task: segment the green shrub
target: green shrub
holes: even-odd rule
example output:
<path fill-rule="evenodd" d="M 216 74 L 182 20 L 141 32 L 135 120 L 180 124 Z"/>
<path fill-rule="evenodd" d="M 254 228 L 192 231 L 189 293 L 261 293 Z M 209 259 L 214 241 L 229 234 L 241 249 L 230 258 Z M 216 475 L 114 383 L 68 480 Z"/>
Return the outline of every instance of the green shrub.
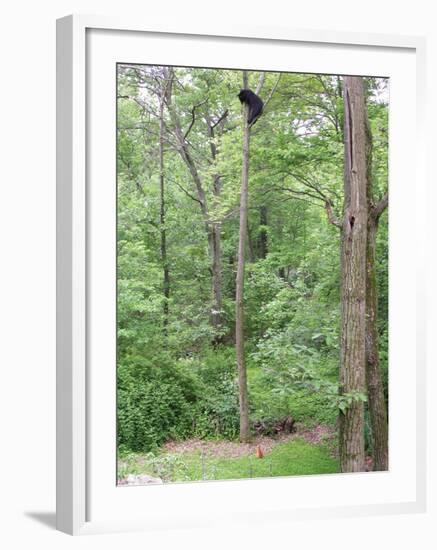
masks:
<path fill-rule="evenodd" d="M 168 439 L 186 436 L 190 433 L 192 422 L 192 409 L 197 397 L 195 381 L 164 357 L 147 360 L 143 358 L 131 358 L 124 364 L 119 365 L 118 371 L 117 420 L 118 445 L 133 451 L 150 451 Z"/>
<path fill-rule="evenodd" d="M 216 437 L 220 436 L 232 439 L 237 436 L 239 429 L 239 416 L 238 387 L 236 383 L 235 376 L 222 375 L 216 386 L 205 386 L 205 391 L 202 397 L 198 402 L 194 424 L 194 432 L 196 436 L 203 437 Z"/>
<path fill-rule="evenodd" d="M 235 353 L 233 349 L 221 347 L 214 350 L 205 350 L 199 357 L 190 359 L 185 361 L 184 368 L 195 374 L 197 380 L 199 392 L 196 407 L 193 411 L 193 435 L 200 437 L 218 437 L 235 438 L 239 429 L 239 413 L 238 388 L 236 376 Z"/>
<path fill-rule="evenodd" d="M 221 349 L 206 351 L 198 356 L 177 360 L 162 353 L 158 356 L 149 359 L 128 356 L 118 367 L 117 422 L 118 445 L 121 450 L 147 452 L 155 449 L 167 440 L 188 437 L 219 437 L 234 438 L 238 434 L 239 422 L 238 386 L 236 380 L 234 350 Z"/>
<path fill-rule="evenodd" d="M 293 418 L 297 421 L 310 426 L 320 424 L 334 425 L 338 417 L 338 410 L 329 403 L 323 393 L 308 392 L 304 390 L 297 390 L 289 397 L 289 405 Z"/>

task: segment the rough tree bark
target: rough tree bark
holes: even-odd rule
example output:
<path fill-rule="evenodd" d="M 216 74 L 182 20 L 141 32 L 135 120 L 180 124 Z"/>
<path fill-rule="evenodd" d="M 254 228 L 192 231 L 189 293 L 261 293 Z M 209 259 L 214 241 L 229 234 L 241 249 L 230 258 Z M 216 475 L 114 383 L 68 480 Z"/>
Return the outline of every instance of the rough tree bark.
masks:
<path fill-rule="evenodd" d="M 367 180 L 368 221 L 367 226 L 366 275 L 366 371 L 369 415 L 372 429 L 373 447 L 373 469 L 377 471 L 388 471 L 388 428 L 387 407 L 384 394 L 384 389 L 379 357 L 378 310 L 378 298 L 376 268 L 376 240 L 380 216 L 388 206 L 388 194 L 375 204 L 373 193 L 372 158 L 372 136 L 368 119 L 366 118 L 366 144 L 368 157 Z"/>
<path fill-rule="evenodd" d="M 243 156 L 240 199 L 240 215 L 238 257 L 236 284 L 236 323 L 235 330 L 237 367 L 238 371 L 239 391 L 240 427 L 240 441 L 246 442 L 250 439 L 248 404 L 247 375 L 245 362 L 244 341 L 244 283 L 245 261 L 245 248 L 247 229 L 248 195 L 249 161 L 250 137 L 250 127 L 248 123 L 248 106 L 243 102 Z M 247 88 L 247 74 L 243 73 L 244 88 Z"/>
<path fill-rule="evenodd" d="M 344 207 L 342 227 L 342 312 L 340 378 L 340 394 L 365 393 L 366 350 L 365 345 L 366 321 L 366 258 L 367 236 L 367 169 L 368 163 L 366 141 L 366 110 L 362 77 L 344 77 L 344 137 L 345 145 L 344 190 Z M 352 402 L 339 416 L 340 432 L 340 463 L 342 472 L 356 472 L 364 470 L 364 402 L 354 398 Z"/>
<path fill-rule="evenodd" d="M 376 240 L 380 216 L 388 206 L 388 195 L 384 196 L 379 202 L 375 203 L 373 193 L 373 180 L 371 167 L 372 149 L 372 136 L 368 121 L 366 118 L 366 130 L 368 159 L 367 182 L 368 218 L 367 229 L 366 276 L 366 371 L 369 415 L 372 429 L 373 445 L 374 470 L 381 471 L 388 470 L 388 428 L 387 407 L 384 395 L 384 389 L 379 358 L 379 338 L 377 322 L 378 318 L 378 301 L 376 267 Z"/>

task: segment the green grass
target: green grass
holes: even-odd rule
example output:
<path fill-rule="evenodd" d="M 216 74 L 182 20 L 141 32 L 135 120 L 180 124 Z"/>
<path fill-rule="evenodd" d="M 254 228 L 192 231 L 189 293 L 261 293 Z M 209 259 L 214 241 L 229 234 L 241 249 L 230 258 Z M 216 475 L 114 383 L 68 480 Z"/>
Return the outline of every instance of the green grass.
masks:
<path fill-rule="evenodd" d="M 206 480 L 218 480 L 302 475 L 335 473 L 339 472 L 338 460 L 332 458 L 329 449 L 326 445 L 316 445 L 308 443 L 302 439 L 297 438 L 289 442 L 277 445 L 273 450 L 262 459 L 258 459 L 254 456 L 245 456 L 237 458 L 207 457 L 202 458 L 198 451 L 190 453 L 149 455 L 133 454 L 126 455 L 120 459 L 119 478 L 125 477 L 129 474 L 146 474 L 160 477 L 166 482 L 176 482 Z"/>

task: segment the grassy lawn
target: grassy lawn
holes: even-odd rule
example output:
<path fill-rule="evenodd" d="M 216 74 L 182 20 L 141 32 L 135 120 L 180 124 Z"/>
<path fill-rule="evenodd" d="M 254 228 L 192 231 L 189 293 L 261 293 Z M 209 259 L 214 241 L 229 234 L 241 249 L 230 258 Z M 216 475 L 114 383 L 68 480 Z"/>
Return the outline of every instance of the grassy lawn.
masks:
<path fill-rule="evenodd" d="M 217 480 L 302 475 L 335 473 L 339 472 L 338 460 L 332 457 L 328 446 L 323 444 L 311 444 L 300 438 L 296 438 L 291 441 L 275 446 L 264 458 L 259 459 L 254 456 L 243 456 L 236 458 L 210 456 L 196 451 L 177 454 L 163 453 L 154 456 L 134 453 L 120 457 L 119 462 L 119 479 L 123 478 L 130 474 L 138 475 L 145 474 L 155 477 L 159 477 L 165 482 L 174 482 L 206 480 Z"/>

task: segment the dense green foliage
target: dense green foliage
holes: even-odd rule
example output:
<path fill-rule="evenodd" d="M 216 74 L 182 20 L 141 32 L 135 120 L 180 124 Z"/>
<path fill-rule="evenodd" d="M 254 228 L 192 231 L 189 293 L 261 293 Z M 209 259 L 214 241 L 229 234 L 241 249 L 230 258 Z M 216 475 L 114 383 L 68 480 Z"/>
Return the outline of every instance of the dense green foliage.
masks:
<path fill-rule="evenodd" d="M 235 281 L 241 163 L 241 110 L 237 95 L 242 85 L 241 71 L 176 68 L 173 74 L 171 97 L 164 111 L 164 173 L 159 172 L 159 101 L 170 75 L 160 67 L 119 66 L 118 103 L 118 442 L 122 451 L 154 451 L 166 440 L 192 437 L 237 437 L 239 416 L 234 344 Z M 326 203 L 332 204 L 334 215 L 341 216 L 343 193 L 342 95 L 340 77 L 330 76 L 267 73 L 260 94 L 266 103 L 265 111 L 252 130 L 250 158 L 249 209 L 245 294 L 246 344 L 251 421 L 275 419 L 290 415 L 303 425 L 335 424 L 339 407 L 347 406 L 347 399 L 365 396 L 338 396 L 340 239 L 339 230 L 327 221 Z M 373 175 L 376 196 L 381 196 L 387 188 L 387 82 L 383 79 L 366 79 L 369 115 L 373 137 Z M 381 364 L 387 381 L 388 237 L 387 218 L 381 217 L 377 246 Z M 211 323 L 211 257 L 206 230 L 213 223 L 220 223 L 222 322 L 219 336 Z M 205 219 L 198 187 L 177 142 L 177 122 L 181 127 L 204 193 L 208 211 Z M 168 301 L 163 292 L 162 232 L 166 235 L 166 264 L 169 270 L 170 290 Z M 291 472 L 289 465 L 280 475 L 337 470 L 329 461 L 316 467 L 308 456 L 308 470 Z M 255 89 L 260 73 L 250 73 L 250 86 Z M 164 182 L 165 220 L 162 216 L 161 182 Z M 229 465 L 229 477 L 240 477 Z M 219 174 L 220 191 L 214 186 Z"/>

